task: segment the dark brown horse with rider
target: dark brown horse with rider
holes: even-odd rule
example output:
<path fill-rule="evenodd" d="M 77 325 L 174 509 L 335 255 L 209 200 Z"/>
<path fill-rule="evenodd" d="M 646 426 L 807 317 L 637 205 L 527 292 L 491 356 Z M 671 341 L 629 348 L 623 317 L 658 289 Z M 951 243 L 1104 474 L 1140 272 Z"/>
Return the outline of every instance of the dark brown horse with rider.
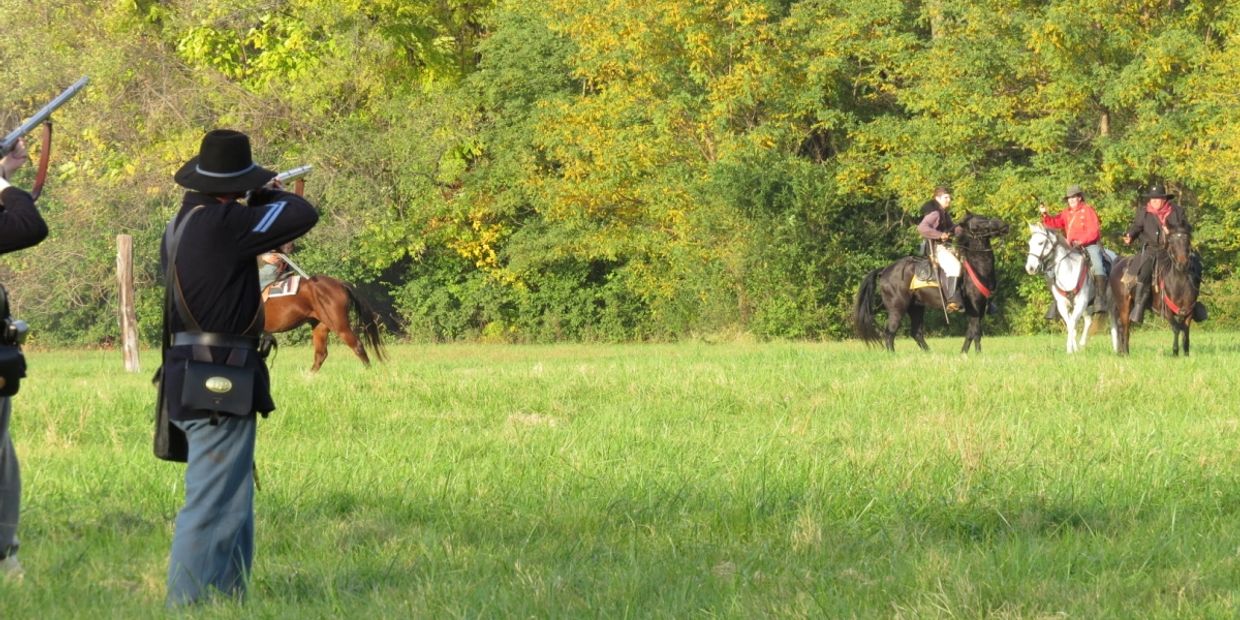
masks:
<path fill-rule="evenodd" d="M 1202 271 L 1200 259 L 1191 249 L 1191 232 L 1186 228 L 1168 229 L 1163 246 L 1143 248 L 1150 267 L 1149 281 L 1142 283 L 1139 273 L 1143 256 L 1125 256 L 1118 259 L 1112 270 L 1109 283 L 1116 303 L 1113 310 L 1117 325 L 1117 352 L 1122 355 L 1128 355 L 1131 324 L 1139 322 L 1145 309 L 1135 305 L 1141 302 L 1167 320 L 1173 332 L 1173 355 L 1179 355 L 1182 342 L 1185 357 L 1190 353 L 1190 329 L 1192 323 L 1207 320 L 1206 307 L 1198 301 Z"/>
<path fill-rule="evenodd" d="M 894 351 L 894 339 L 905 314 L 910 318 L 910 335 L 924 351 L 929 349 L 924 336 L 924 314 L 926 309 L 944 309 L 948 297 L 937 285 L 914 289 L 914 277 L 927 259 L 916 257 L 905 257 L 869 273 L 863 280 L 854 303 L 852 321 L 856 335 L 868 344 L 882 343 L 888 351 Z M 991 240 L 1008 232 L 1008 225 L 1001 220 L 979 216 L 969 213 L 959 223 L 961 234 L 956 237 L 956 248 L 960 251 L 965 274 L 961 286 L 964 313 L 969 319 L 962 353 L 967 353 L 971 344 L 977 352 L 981 352 L 982 320 L 991 307 L 990 300 L 998 285 Z M 876 302 L 880 300 L 887 313 L 886 327 L 879 333 L 875 314 Z"/>
<path fill-rule="evenodd" d="M 1173 354 L 1178 356 L 1182 339 L 1185 355 L 1189 355 L 1191 322 L 1206 320 L 1205 307 L 1197 302 L 1202 272 L 1200 258 L 1193 253 L 1191 245 L 1191 227 L 1181 207 L 1173 202 L 1175 195 L 1168 192 L 1162 183 L 1154 183 L 1140 196 L 1146 203 L 1137 207 L 1133 221 L 1124 236 L 1124 242 L 1129 245 L 1138 240 L 1141 250 L 1137 255 L 1120 258 L 1112 271 L 1109 283 L 1116 301 L 1113 311 L 1117 326 L 1117 352 L 1122 355 L 1128 354 L 1131 323 L 1141 323 L 1146 307 L 1152 308 L 1169 321 L 1173 331 Z"/>

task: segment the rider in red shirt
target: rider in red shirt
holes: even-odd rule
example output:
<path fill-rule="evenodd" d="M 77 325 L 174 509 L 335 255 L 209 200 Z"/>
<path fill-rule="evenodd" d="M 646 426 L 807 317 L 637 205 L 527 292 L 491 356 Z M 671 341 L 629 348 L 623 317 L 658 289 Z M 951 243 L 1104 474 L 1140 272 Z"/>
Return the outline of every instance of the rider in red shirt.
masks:
<path fill-rule="evenodd" d="M 1100 223 L 1096 211 L 1085 201 L 1081 187 L 1077 185 L 1071 185 L 1066 190 L 1064 199 L 1067 203 L 1067 208 L 1058 214 L 1050 215 L 1045 206 L 1040 206 L 1039 210 L 1042 215 L 1042 222 L 1046 227 L 1064 230 L 1066 241 L 1074 248 L 1083 248 L 1089 256 L 1091 272 L 1093 276 L 1094 304 L 1092 312 L 1099 313 L 1107 311 L 1109 304 L 1109 297 L 1100 239 Z"/>

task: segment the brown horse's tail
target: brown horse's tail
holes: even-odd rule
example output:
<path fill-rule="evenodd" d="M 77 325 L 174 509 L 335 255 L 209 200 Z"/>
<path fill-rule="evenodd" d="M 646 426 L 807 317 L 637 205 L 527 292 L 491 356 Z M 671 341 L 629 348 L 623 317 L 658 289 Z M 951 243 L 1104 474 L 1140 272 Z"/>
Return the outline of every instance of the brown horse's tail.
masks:
<path fill-rule="evenodd" d="M 868 345 L 875 345 L 881 343 L 882 338 L 877 329 L 874 312 L 874 298 L 877 292 L 878 277 L 884 269 L 877 268 L 867 274 L 863 280 L 854 303 L 852 315 L 853 333 Z"/>
<path fill-rule="evenodd" d="M 348 294 L 353 312 L 356 316 L 353 328 L 355 332 L 362 335 L 363 346 L 370 349 L 378 361 L 383 361 L 387 358 L 382 345 L 379 325 L 380 319 L 378 314 L 357 294 L 352 285 L 346 282 L 341 282 Z"/>

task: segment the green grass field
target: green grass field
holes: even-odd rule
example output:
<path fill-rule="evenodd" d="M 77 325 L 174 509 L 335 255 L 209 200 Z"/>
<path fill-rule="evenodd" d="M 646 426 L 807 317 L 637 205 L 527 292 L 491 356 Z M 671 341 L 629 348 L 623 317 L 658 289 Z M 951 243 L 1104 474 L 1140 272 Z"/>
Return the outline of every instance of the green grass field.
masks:
<path fill-rule="evenodd" d="M 1240 611 L 1240 421 L 1237 410 L 1240 334 L 1197 333 L 1191 358 L 1170 357 L 1170 331 L 1151 329 L 1134 334 L 1132 357 L 1118 360 L 1100 338 L 1078 357 L 1064 356 L 1062 336 L 987 339 L 983 356 L 960 357 L 958 338 L 933 339 L 927 355 L 903 337 L 894 356 L 853 343 L 391 347 L 391 362 L 367 371 L 338 344 L 320 375 L 308 375 L 309 349 L 282 348 L 272 368 L 279 411 L 260 424 L 257 552 L 249 602 L 196 608 L 187 616 L 206 618 L 584 617 L 1235 617 Z M 141 375 L 123 373 L 119 352 L 29 352 L 31 375 L 15 402 L 14 434 L 25 476 L 21 558 L 28 572 L 22 584 L 0 583 L 3 618 L 163 618 L 163 586 L 173 518 L 182 501 L 182 468 L 150 456 L 154 352 L 144 352 Z"/>

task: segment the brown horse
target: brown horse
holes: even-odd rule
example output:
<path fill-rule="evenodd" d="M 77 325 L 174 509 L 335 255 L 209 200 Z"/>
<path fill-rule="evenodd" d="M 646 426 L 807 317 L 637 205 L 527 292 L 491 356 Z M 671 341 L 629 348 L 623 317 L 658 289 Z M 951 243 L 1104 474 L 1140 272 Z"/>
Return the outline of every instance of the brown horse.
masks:
<path fill-rule="evenodd" d="M 317 372 L 327 356 L 327 341 L 329 332 L 335 332 L 344 343 L 350 346 L 365 366 L 369 367 L 370 360 L 366 349 L 368 345 L 378 360 L 383 361 L 385 357 L 380 337 L 378 316 L 365 301 L 358 297 L 353 287 L 346 282 L 324 275 L 316 275 L 301 280 L 296 294 L 269 298 L 264 302 L 265 332 L 276 333 L 288 331 L 307 323 L 311 325 L 315 357 L 311 372 Z M 356 316 L 356 322 L 350 322 L 350 309 Z M 356 335 L 355 330 L 362 333 L 365 343 Z"/>
<path fill-rule="evenodd" d="M 1204 308 L 1197 309 L 1201 274 L 1200 259 L 1191 250 L 1191 235 L 1187 229 L 1172 229 L 1167 232 L 1165 246 L 1158 248 L 1145 248 L 1145 252 L 1152 252 L 1155 260 L 1153 271 L 1153 292 L 1149 307 L 1167 320 L 1173 330 L 1173 355 L 1179 356 L 1182 338 L 1184 355 L 1188 357 L 1190 348 L 1190 325 L 1195 320 L 1204 320 Z M 1112 310 L 1117 326 L 1117 353 L 1125 355 L 1129 354 L 1130 315 L 1137 276 L 1126 273 L 1136 257 L 1124 256 L 1116 262 L 1111 272 L 1110 283 L 1115 302 Z"/>

